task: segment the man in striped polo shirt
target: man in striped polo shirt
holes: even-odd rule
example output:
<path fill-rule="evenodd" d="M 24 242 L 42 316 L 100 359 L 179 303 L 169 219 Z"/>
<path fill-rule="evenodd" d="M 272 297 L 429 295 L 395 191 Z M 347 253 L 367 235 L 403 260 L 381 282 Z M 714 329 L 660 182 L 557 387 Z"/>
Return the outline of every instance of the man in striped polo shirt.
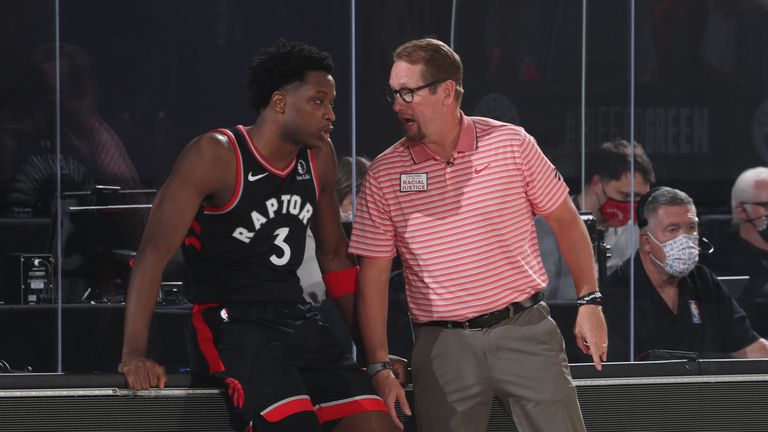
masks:
<path fill-rule="evenodd" d="M 591 355 L 598 370 L 607 353 L 607 332 L 599 301 L 589 237 L 571 201 L 563 179 L 541 151 L 533 138 L 519 127 L 484 118 L 465 116 L 460 109 L 462 93 L 462 64 L 457 54 L 442 42 L 430 38 L 405 43 L 396 50 L 389 80 L 389 98 L 404 130 L 404 138 L 377 157 L 370 169 L 358 205 L 349 251 L 361 257 L 358 314 L 372 381 L 395 418 L 395 401 L 408 413 L 406 397 L 387 360 L 386 315 L 388 280 L 393 257 L 399 252 L 403 263 L 409 307 L 417 328 L 417 341 L 411 356 L 419 432 L 485 431 L 492 401 L 496 395 L 521 431 L 584 431 L 584 427 L 560 334 L 539 294 L 548 281 L 539 254 L 533 218 L 538 213 L 550 223 L 573 275 L 580 304 L 575 330 L 579 348 Z"/>

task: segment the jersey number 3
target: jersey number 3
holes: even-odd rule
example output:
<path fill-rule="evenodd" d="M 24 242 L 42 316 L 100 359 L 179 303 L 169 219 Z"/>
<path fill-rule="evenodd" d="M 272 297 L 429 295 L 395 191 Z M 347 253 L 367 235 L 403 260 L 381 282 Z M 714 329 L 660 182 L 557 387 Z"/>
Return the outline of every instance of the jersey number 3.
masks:
<path fill-rule="evenodd" d="M 276 230 L 273 235 L 277 237 L 274 241 L 274 244 L 280 248 L 283 252 L 282 256 L 278 257 L 276 253 L 270 256 L 270 261 L 274 264 L 280 266 L 284 265 L 290 260 L 291 254 L 291 250 L 289 246 L 285 241 L 286 237 L 287 237 L 289 232 L 289 228 L 285 227 Z"/>

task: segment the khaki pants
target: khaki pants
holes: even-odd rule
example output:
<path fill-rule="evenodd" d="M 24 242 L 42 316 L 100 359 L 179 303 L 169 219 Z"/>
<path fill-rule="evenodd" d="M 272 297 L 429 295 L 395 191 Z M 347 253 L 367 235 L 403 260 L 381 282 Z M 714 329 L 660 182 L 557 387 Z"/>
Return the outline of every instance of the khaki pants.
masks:
<path fill-rule="evenodd" d="M 421 325 L 417 330 L 412 362 L 418 432 L 485 432 L 490 414 L 492 399 L 496 395 L 521 432 L 552 432 L 585 431 L 574 385 L 571 379 L 562 337 L 556 324 L 549 316 L 549 307 L 542 302 L 490 328 L 479 330 L 451 329 Z"/>

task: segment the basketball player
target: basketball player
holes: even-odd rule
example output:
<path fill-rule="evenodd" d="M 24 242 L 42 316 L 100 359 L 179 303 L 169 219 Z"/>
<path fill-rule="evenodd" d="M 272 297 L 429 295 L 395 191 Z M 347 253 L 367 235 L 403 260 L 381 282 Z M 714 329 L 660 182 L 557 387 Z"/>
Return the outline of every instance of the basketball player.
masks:
<path fill-rule="evenodd" d="M 387 431 L 396 429 L 366 376 L 345 359 L 343 350 L 303 298 L 296 271 L 304 255 L 306 231 L 310 226 L 317 240 L 317 259 L 330 295 L 337 299 L 346 321 L 351 326 L 357 269 L 346 253 L 347 242 L 341 227 L 335 188 L 335 153 L 329 137 L 333 129 L 335 89 L 330 56 L 304 44 L 281 42 L 264 52 L 250 68 L 249 87 L 251 106 L 259 113 L 255 124 L 211 131 L 193 140 L 180 155 L 167 182 L 158 193 L 135 262 L 127 295 L 123 356 L 119 368 L 131 389 L 162 388 L 167 381 L 163 367 L 146 357 L 148 331 L 164 267 L 181 243 L 186 265 L 185 295 L 193 305 L 192 320 L 197 342 L 206 362 L 207 372 L 226 386 L 241 430 L 272 431 Z"/>

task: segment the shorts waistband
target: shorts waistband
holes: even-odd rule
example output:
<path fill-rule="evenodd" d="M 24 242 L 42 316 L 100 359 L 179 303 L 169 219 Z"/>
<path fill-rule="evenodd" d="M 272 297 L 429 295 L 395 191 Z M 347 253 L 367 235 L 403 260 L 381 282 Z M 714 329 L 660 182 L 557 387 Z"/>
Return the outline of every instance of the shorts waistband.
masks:
<path fill-rule="evenodd" d="M 510 310 L 514 316 L 534 306 L 542 301 L 544 296 L 538 291 L 537 293 L 528 298 L 511 304 L 501 309 L 472 318 L 466 321 L 430 321 L 419 324 L 425 326 L 432 326 L 449 328 L 480 329 L 491 327 L 505 320 L 510 317 Z"/>

